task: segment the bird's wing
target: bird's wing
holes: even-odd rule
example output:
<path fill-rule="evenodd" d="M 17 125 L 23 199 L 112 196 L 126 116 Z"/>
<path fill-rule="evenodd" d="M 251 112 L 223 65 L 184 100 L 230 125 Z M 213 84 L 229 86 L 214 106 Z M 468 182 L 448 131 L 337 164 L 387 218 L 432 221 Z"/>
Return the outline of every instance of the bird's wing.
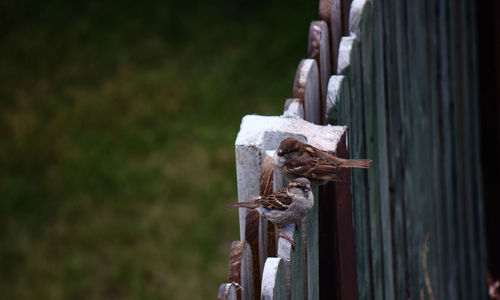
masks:
<path fill-rule="evenodd" d="M 320 180 L 333 181 L 340 180 L 339 176 L 336 174 L 337 168 L 337 164 L 317 157 L 297 157 L 297 158 L 289 160 L 285 165 L 287 172 L 297 177 L 304 177 L 309 178 L 315 180 Z"/>
<path fill-rule="evenodd" d="M 263 196 L 259 197 L 258 201 L 261 206 L 268 209 L 273 210 L 286 210 L 292 202 L 292 200 L 288 195 L 285 188 L 284 188 L 268 196 Z"/>

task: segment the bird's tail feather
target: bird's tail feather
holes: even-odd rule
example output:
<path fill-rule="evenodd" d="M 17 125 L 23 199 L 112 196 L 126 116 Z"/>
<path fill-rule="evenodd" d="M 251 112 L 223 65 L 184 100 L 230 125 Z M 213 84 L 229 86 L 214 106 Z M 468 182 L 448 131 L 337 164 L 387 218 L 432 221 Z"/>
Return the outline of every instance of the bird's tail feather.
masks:
<path fill-rule="evenodd" d="M 340 166 L 340 167 L 349 168 L 369 168 L 372 161 L 373 160 L 365 159 L 350 159 L 348 160 L 344 160 Z"/>

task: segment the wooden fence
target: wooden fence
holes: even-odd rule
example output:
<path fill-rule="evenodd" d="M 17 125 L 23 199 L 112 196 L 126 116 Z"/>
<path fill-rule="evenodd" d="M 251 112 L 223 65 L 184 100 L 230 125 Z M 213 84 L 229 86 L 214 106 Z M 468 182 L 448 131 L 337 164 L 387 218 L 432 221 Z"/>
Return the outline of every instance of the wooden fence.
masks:
<path fill-rule="evenodd" d="M 409 1 L 387 0 L 319 1 L 319 15 L 324 20 L 311 22 L 308 40 L 308 58 L 300 61 L 293 84 L 292 98 L 285 100 L 283 117 L 245 116 L 236 143 L 236 157 L 239 201 L 247 201 L 250 196 L 270 193 L 286 184 L 277 171 L 273 173 L 272 152 L 284 137 L 294 136 L 342 157 L 371 158 L 374 162 L 369 170 L 345 171 L 346 181 L 327 185 L 315 191 L 315 206 L 297 231 L 292 224 L 286 229 L 298 245 L 292 250 L 288 241 L 276 238 L 274 227 L 260 218 L 255 212 L 240 210 L 240 240 L 233 242 L 231 249 L 228 282 L 220 286 L 218 299 L 485 299 L 487 294 L 485 262 L 486 258 L 479 153 L 478 91 L 474 3 L 464 0 Z M 327 122 L 341 126 L 321 126 Z"/>

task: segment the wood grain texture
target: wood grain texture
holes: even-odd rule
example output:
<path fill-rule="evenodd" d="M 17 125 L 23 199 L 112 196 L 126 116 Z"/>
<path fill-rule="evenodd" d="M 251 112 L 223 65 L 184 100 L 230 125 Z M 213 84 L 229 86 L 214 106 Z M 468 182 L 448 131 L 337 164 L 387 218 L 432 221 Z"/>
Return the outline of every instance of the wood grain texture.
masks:
<path fill-rule="evenodd" d="M 336 73 L 338 56 L 340 42 L 344 31 L 343 28 L 343 17 L 344 19 L 342 8 L 342 0 L 332 0 L 330 8 L 331 9 L 330 16 L 330 22 L 329 20 L 330 28 L 330 34 L 331 46 L 330 44 L 331 52 L 331 65 L 332 73 Z"/>
<path fill-rule="evenodd" d="M 247 210 L 246 220 L 245 235 L 245 239 L 251 249 L 252 257 L 253 281 L 253 291 L 254 299 L 258 299 L 260 294 L 261 270 L 259 252 L 259 228 L 260 216 L 258 212 L 254 210 Z"/>
<path fill-rule="evenodd" d="M 315 60 L 319 68 L 320 102 L 320 121 L 319 119 L 320 125 L 324 123 L 325 106 L 328 81 L 331 74 L 330 47 L 329 31 L 327 22 L 323 21 L 314 21 L 310 23 L 308 43 L 308 57 Z"/>
<path fill-rule="evenodd" d="M 337 71 L 345 77 L 341 80 L 337 77 L 334 88 L 341 102 L 331 105 L 329 122 L 339 121 L 350 126 L 349 143 L 352 157 L 367 157 L 375 161 L 365 175 L 355 170 L 351 171 L 358 266 L 358 282 L 359 298 L 388 299 L 481 299 L 485 298 L 484 269 L 484 231 L 482 223 L 483 210 L 481 198 L 478 139 L 477 77 L 473 76 L 477 65 L 475 53 L 474 4 L 467 1 L 372 1 L 356 0 L 351 3 L 349 19 L 351 37 L 343 37 L 340 45 Z M 349 86 L 349 96 L 340 96 L 340 86 Z"/>
<path fill-rule="evenodd" d="M 263 158 L 261 166 L 260 189 L 260 195 L 264 196 L 271 194 L 274 190 L 274 165 L 273 156 L 266 153 Z M 266 242 L 266 250 L 265 255 L 260 259 L 263 263 L 267 257 L 271 257 L 276 256 L 277 247 L 276 242 L 276 232 L 275 227 L 272 223 L 268 221 L 261 217 L 261 222 L 263 222 L 260 227 L 266 228 L 265 234 Z"/>
<path fill-rule="evenodd" d="M 357 299 L 358 292 L 357 287 L 356 259 L 355 250 L 355 237 L 353 223 L 353 219 L 350 171 L 349 169 L 340 170 L 342 181 L 330 183 L 324 186 L 319 187 L 319 250 L 320 263 L 319 267 L 320 293 L 320 299 Z M 349 158 L 349 154 L 347 146 L 347 130 L 346 130 L 336 148 L 332 152 L 339 157 L 345 158 Z"/>
<path fill-rule="evenodd" d="M 242 288 L 237 290 L 237 299 L 254 299 L 254 286 L 253 281 L 254 279 L 253 274 L 252 252 L 249 244 L 245 241 L 233 241 L 231 246 L 230 255 L 228 275 L 228 281 L 239 284 Z"/>
<path fill-rule="evenodd" d="M 316 124 L 320 123 L 321 104 L 320 97 L 320 82 L 318 66 L 314 59 L 303 59 L 299 64 L 296 73 L 293 85 L 293 98 L 299 98 L 304 101 L 305 111 L 305 120 Z"/>

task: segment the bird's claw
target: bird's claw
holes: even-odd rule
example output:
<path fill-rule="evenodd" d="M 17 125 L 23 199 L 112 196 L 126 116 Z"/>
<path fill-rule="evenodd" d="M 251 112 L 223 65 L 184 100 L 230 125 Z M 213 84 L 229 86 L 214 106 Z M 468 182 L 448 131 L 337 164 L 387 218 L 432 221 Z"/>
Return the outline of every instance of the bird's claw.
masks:
<path fill-rule="evenodd" d="M 279 234 L 279 237 L 283 238 L 290 242 L 292 249 L 295 249 L 295 246 L 296 244 L 294 240 L 286 234 L 282 232 L 282 233 Z"/>

